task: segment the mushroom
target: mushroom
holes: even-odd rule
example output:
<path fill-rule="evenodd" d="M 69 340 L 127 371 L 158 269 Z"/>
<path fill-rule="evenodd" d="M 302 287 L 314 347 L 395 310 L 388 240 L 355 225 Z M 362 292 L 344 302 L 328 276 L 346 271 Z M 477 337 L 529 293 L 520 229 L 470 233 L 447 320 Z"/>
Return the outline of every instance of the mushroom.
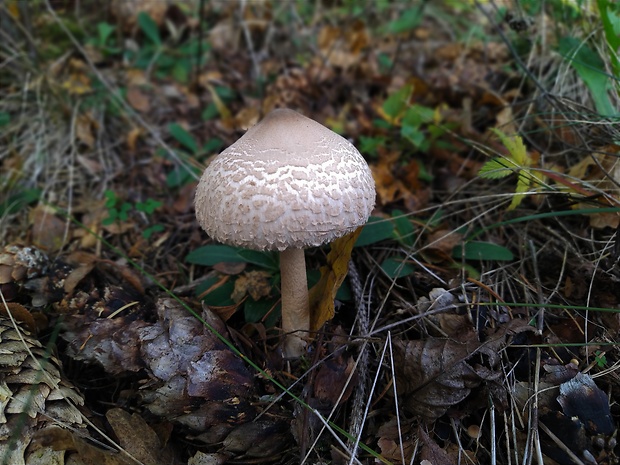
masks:
<path fill-rule="evenodd" d="M 283 347 L 284 356 L 288 358 L 299 357 L 304 351 L 306 343 L 303 337 L 310 329 L 310 319 L 304 248 L 318 246 L 351 232 L 367 222 L 375 202 L 375 185 L 368 165 L 352 143 L 320 124 L 294 111 L 287 109 L 276 109 L 251 128 L 237 141 L 213 159 L 204 172 L 198 184 L 195 199 L 196 216 L 200 225 L 212 238 L 222 243 L 255 250 L 280 250 L 282 328 L 286 335 Z"/>

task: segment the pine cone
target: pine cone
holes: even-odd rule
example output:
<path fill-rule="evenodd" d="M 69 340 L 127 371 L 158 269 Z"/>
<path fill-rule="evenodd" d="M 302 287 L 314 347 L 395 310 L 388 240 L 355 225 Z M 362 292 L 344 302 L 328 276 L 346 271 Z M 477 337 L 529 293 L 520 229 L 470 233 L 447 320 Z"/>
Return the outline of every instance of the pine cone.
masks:
<path fill-rule="evenodd" d="M 49 259 L 45 254 L 35 247 L 27 247 L 16 245 L 7 245 L 0 253 L 0 284 L 5 284 L 17 282 L 27 279 L 31 279 L 39 276 L 45 273 L 49 264 Z"/>
<path fill-rule="evenodd" d="M 82 415 L 75 405 L 83 405 L 84 401 L 80 393 L 69 383 L 61 377 L 59 360 L 47 351 L 40 342 L 19 326 L 14 326 L 13 322 L 5 317 L 0 317 L 0 464 L 23 464 L 27 448 L 32 441 L 35 434 L 48 426 L 59 425 L 76 430 L 83 428 Z"/>

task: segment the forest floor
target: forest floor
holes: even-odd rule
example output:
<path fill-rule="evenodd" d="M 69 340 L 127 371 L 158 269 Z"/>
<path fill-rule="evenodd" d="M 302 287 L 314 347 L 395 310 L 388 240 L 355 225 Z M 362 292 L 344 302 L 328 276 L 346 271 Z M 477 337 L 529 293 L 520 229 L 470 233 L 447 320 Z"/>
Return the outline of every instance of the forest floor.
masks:
<path fill-rule="evenodd" d="M 145 464 L 373 463 L 396 464 L 619 464 L 616 431 L 619 414 L 620 240 L 619 89 L 620 9 L 612 2 L 327 1 L 10 1 L 0 2 L 0 463 Z M 281 350 L 278 254 L 243 250 L 213 242 L 196 222 L 193 201 L 197 181 L 209 161 L 275 108 L 292 108 L 351 140 L 368 162 L 376 184 L 376 207 L 356 239 L 306 251 L 309 284 L 319 315 L 302 358 L 285 360 Z"/>

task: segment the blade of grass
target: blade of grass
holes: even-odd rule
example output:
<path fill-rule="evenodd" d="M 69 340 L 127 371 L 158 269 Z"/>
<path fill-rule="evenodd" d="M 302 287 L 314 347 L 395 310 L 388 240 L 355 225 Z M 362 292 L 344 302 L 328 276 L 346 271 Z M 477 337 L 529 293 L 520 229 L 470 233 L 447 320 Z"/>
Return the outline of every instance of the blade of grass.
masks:
<path fill-rule="evenodd" d="M 467 238 L 467 240 L 471 240 L 488 231 L 511 224 L 549 218 L 579 215 L 584 215 L 608 213 L 620 213 L 620 207 L 604 207 L 602 208 L 595 208 L 572 210 L 567 210 L 555 212 L 549 212 L 524 216 L 515 218 L 492 224 L 477 231 Z"/>
<path fill-rule="evenodd" d="M 559 40 L 559 51 L 571 65 L 589 89 L 597 111 L 603 116 L 617 116 L 618 114 L 609 98 L 608 91 L 610 87 L 610 77 L 604 70 L 604 62 L 595 50 L 589 48 L 579 40 L 573 37 L 565 37 Z"/>

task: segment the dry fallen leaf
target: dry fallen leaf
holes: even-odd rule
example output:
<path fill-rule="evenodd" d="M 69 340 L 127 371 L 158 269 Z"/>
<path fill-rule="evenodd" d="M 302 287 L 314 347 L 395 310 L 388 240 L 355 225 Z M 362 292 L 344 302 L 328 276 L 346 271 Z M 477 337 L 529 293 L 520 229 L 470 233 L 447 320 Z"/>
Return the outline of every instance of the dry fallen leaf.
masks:
<path fill-rule="evenodd" d="M 320 51 L 331 65 L 346 69 L 351 67 L 359 63 L 363 56 L 361 52 L 370 44 L 370 38 L 364 22 L 358 19 L 345 28 L 333 25 L 325 25 L 319 32 L 317 40 Z"/>
<path fill-rule="evenodd" d="M 422 448 L 420 454 L 421 458 L 431 464 L 438 465 L 455 465 L 459 462 L 457 458 L 451 458 L 446 451 L 439 446 L 433 439 L 431 439 L 427 432 L 426 432 L 421 425 L 418 429 L 418 436 L 422 445 Z"/>
<path fill-rule="evenodd" d="M 9 314 L 16 322 L 21 323 L 23 327 L 32 332 L 36 333 L 37 329 L 37 325 L 35 320 L 32 314 L 22 305 L 18 303 L 13 302 L 9 302 L 2 305 L 0 305 L 0 316 L 4 318 L 9 318 Z"/>
<path fill-rule="evenodd" d="M 133 86 L 128 88 L 127 93 L 127 99 L 130 105 L 136 110 L 143 113 L 150 111 L 151 107 L 151 98 L 138 87 L 137 86 Z"/>
<path fill-rule="evenodd" d="M 311 289 L 309 294 L 311 317 L 310 327 L 311 331 L 315 331 L 322 327 L 325 322 L 331 320 L 335 314 L 334 302 L 336 294 L 348 272 L 348 267 L 353 247 L 363 227 L 359 227 L 356 231 L 337 239 L 331 243 L 331 249 L 327 257 L 327 264 L 321 267 L 321 277 L 318 283 Z"/>
<path fill-rule="evenodd" d="M 465 399 L 472 390 L 486 381 L 492 381 L 501 376 L 501 371 L 494 369 L 499 360 L 500 350 L 508 343 L 507 335 L 534 329 L 519 320 L 514 320 L 482 343 L 478 341 L 474 332 L 470 332 L 466 340 L 459 342 L 450 339 L 430 338 L 425 340 L 399 341 L 394 346 L 394 360 L 399 380 L 398 389 L 405 409 L 412 414 L 418 415 L 428 421 L 432 421 L 443 415 L 451 407 Z M 476 353 L 476 363 L 468 362 Z"/>
<path fill-rule="evenodd" d="M 264 297 L 268 297 L 271 292 L 271 285 L 270 283 L 271 273 L 264 271 L 259 271 L 255 270 L 246 272 L 236 279 L 233 292 L 231 297 L 234 302 L 239 303 L 247 294 L 256 301 Z"/>
<path fill-rule="evenodd" d="M 330 409 L 346 401 L 352 393 L 354 387 L 357 383 L 357 377 L 355 373 L 347 386 L 347 382 L 355 366 L 355 363 L 352 357 L 344 357 L 341 351 L 338 356 L 323 361 L 316 375 L 314 386 L 314 396 L 321 401 L 322 408 Z"/>
<path fill-rule="evenodd" d="M 57 426 L 50 426 L 36 433 L 30 450 L 35 454 L 46 453 L 45 449 L 50 448 L 55 451 L 62 451 L 65 453 L 72 451 L 72 463 L 111 465 L 128 465 L 135 464 L 135 461 L 120 453 L 107 450 L 100 449 L 81 438 L 77 433 Z"/>
<path fill-rule="evenodd" d="M 32 225 L 32 240 L 33 244 L 49 252 L 52 252 L 60 249 L 68 237 L 66 237 L 66 221 L 59 218 L 53 208 L 40 204 L 30 213 L 30 221 Z"/>
<path fill-rule="evenodd" d="M 172 463 L 172 455 L 169 449 L 165 448 L 162 444 L 157 434 L 138 413 L 131 414 L 119 408 L 114 408 L 106 412 L 106 418 L 119 440 L 121 447 L 134 458 L 143 463 L 156 465 Z"/>

